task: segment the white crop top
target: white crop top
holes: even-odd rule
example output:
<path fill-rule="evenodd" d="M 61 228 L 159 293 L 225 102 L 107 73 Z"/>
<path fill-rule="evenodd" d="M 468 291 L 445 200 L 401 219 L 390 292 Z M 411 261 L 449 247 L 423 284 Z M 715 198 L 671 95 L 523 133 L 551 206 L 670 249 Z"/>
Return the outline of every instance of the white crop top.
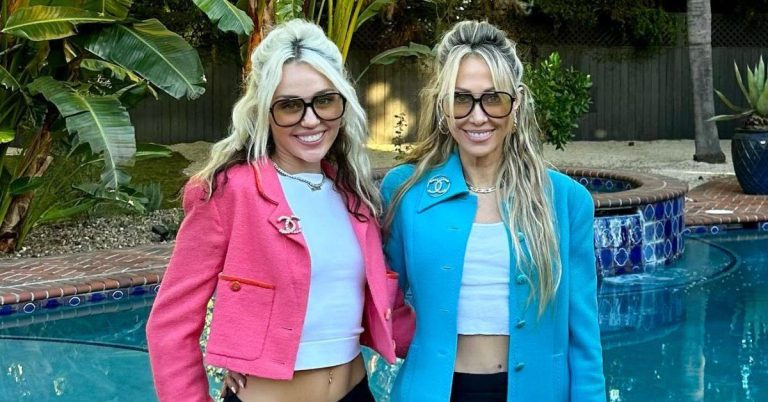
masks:
<path fill-rule="evenodd" d="M 299 218 L 299 224 L 310 254 L 311 272 L 308 303 L 294 370 L 302 370 L 333 366 L 349 362 L 360 353 L 359 335 L 363 332 L 362 321 L 365 285 L 365 267 L 359 243 L 356 237 L 342 196 L 335 190 L 332 182 L 326 179 L 319 191 L 311 191 L 306 184 L 284 176 L 278 176 L 292 212 Z M 316 184 L 323 177 L 319 174 L 302 173 L 295 175 Z"/>
<path fill-rule="evenodd" d="M 503 222 L 487 224 L 474 223 L 468 239 L 464 262 L 458 306 L 458 333 L 464 335 L 509 335 L 509 313 L 508 309 L 510 265 L 510 257 L 507 233 Z"/>

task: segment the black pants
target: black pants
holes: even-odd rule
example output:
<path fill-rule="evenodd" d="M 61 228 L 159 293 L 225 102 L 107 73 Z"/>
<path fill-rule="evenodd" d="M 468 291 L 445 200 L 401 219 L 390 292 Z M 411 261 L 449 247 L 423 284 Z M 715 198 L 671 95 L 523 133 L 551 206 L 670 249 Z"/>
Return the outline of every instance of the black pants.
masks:
<path fill-rule="evenodd" d="M 454 373 L 453 382 L 450 402 L 506 402 L 508 386 L 507 383 L 507 372 L 487 374 L 476 374 Z"/>
<path fill-rule="evenodd" d="M 375 399 L 368 386 L 367 375 L 346 395 L 338 402 L 375 402 Z M 236 395 L 229 392 L 227 396 L 225 397 L 224 402 L 242 402 Z"/>

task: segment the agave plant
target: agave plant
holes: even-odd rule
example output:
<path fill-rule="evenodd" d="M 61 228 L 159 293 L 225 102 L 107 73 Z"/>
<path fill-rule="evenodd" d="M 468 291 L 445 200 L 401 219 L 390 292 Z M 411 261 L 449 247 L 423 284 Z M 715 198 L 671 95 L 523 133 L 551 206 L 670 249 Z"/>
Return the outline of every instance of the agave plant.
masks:
<path fill-rule="evenodd" d="M 205 79 L 202 64 L 196 51 L 183 39 L 155 19 L 138 21 L 128 16 L 133 0 L 0 0 L 0 251 L 10 251 L 19 245 L 36 217 L 28 218 L 29 205 L 37 189 L 43 192 L 44 176 L 51 161 L 52 143 L 61 136 L 72 150 L 88 147 L 102 167 L 101 181 L 86 185 L 95 194 L 136 206 L 137 192 L 129 186 L 130 178 L 123 168 L 132 165 L 136 152 L 135 132 L 127 110 L 146 96 L 157 96 L 158 89 L 176 98 L 194 99 L 203 94 Z M 195 0 L 196 4 L 222 29 L 248 35 L 253 24 L 244 12 L 234 7 L 226 0 Z M 11 145 L 22 148 L 16 164 L 10 165 L 4 161 Z M 50 210 L 51 217 L 62 211 Z"/>
<path fill-rule="evenodd" d="M 735 112 L 734 114 L 720 115 L 711 118 L 712 121 L 722 121 L 748 117 L 745 123 L 745 128 L 752 129 L 764 129 L 768 128 L 768 71 L 761 55 L 758 63 L 755 65 L 754 70 L 747 67 L 746 82 L 745 86 L 738 66 L 734 63 L 735 76 L 740 89 L 747 101 L 749 107 L 741 107 L 737 106 L 727 98 L 724 94 L 717 90 L 714 91 L 726 106 Z"/>

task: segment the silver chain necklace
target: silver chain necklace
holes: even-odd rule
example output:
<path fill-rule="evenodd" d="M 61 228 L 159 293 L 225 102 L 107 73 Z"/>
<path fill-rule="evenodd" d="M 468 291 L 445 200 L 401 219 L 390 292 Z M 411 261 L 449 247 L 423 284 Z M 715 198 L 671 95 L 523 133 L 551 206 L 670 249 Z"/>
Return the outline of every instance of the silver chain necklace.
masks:
<path fill-rule="evenodd" d="M 488 187 L 485 188 L 481 187 L 476 187 L 467 182 L 468 189 L 472 192 L 474 193 L 481 194 L 486 194 L 495 192 L 497 188 L 496 186 Z"/>
<path fill-rule="evenodd" d="M 320 173 L 322 177 L 318 183 L 314 183 L 308 180 L 289 173 L 280 167 L 273 161 L 272 163 L 277 172 L 282 176 L 298 181 L 305 184 L 313 191 L 317 191 L 321 190 L 323 184 L 326 178 L 325 173 Z"/>

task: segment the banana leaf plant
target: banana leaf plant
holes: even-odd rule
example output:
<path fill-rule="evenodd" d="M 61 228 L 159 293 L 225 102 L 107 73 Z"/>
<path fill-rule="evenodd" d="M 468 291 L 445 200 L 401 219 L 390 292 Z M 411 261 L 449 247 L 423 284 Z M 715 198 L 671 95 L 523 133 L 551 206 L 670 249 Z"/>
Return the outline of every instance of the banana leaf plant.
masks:
<path fill-rule="evenodd" d="M 203 94 L 205 79 L 202 64 L 196 51 L 178 35 L 170 31 L 155 19 L 139 21 L 129 17 L 132 0 L 0 0 L 0 251 L 9 252 L 20 246 L 36 219 L 28 215 L 30 204 L 36 192 L 44 189 L 46 171 L 52 160 L 51 150 L 60 130 L 72 150 L 87 147 L 101 167 L 100 181 L 84 187 L 101 199 L 128 200 L 135 204 L 138 197 L 124 168 L 132 165 L 136 152 L 136 140 L 128 109 L 147 96 L 157 96 L 157 88 L 176 98 L 194 99 Z M 225 0 L 197 1 L 206 7 L 209 16 L 217 19 L 219 26 L 238 31 L 249 25 L 233 18 Z M 20 150 L 13 164 L 7 160 L 11 146 Z M 45 213 L 50 217 L 58 216 L 54 209 Z"/>
<path fill-rule="evenodd" d="M 394 0 L 276 0 L 276 13 L 278 22 L 295 18 L 304 18 L 325 27 L 327 36 L 335 43 L 341 52 L 343 60 L 346 60 L 354 33 L 366 22 L 378 14 L 381 9 L 394 3 Z"/>

